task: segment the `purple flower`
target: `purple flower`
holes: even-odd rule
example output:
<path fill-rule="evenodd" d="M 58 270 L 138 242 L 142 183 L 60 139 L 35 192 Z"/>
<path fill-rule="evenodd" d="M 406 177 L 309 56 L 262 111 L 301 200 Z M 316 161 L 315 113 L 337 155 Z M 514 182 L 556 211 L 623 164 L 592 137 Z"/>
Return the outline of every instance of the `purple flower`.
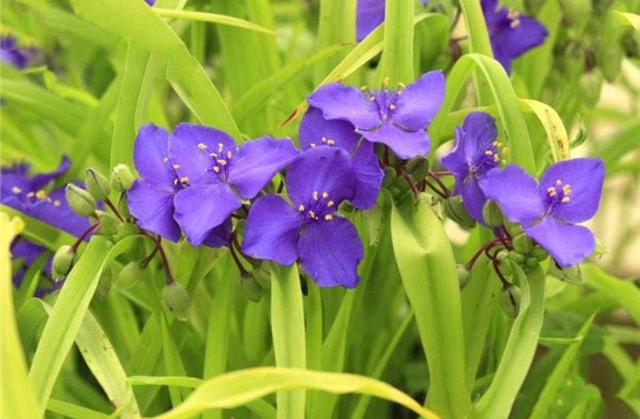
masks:
<path fill-rule="evenodd" d="M 497 133 L 495 121 L 490 115 L 480 112 L 469 113 L 465 119 L 462 127 L 456 127 L 455 134 L 455 147 L 441 159 L 443 166 L 455 175 L 455 184 L 454 195 L 461 195 L 465 206 L 470 215 L 477 221 L 483 223 L 483 208 L 487 200 L 479 185 L 479 181 L 492 169 L 500 166 L 501 160 L 500 153 L 506 153 L 507 149 L 496 139 Z"/>
<path fill-rule="evenodd" d="M 223 224 L 242 203 L 255 197 L 271 180 L 274 175 L 290 163 L 299 154 L 290 140 L 263 137 L 245 143 L 237 147 L 232 137 L 226 133 L 209 127 L 184 123 L 177 126 L 169 146 L 170 159 L 178 179 L 180 187 L 175 194 L 175 218 L 193 245 L 200 245 L 214 229 Z"/>
<path fill-rule="evenodd" d="M 46 188 L 55 180 L 64 174 L 70 166 L 70 160 L 64 155 L 58 167 L 54 172 L 38 174 L 33 176 L 29 175 L 30 165 L 23 163 L 1 168 L 2 182 L 0 196 L 1 203 L 67 232 L 74 235 L 78 236 L 89 227 L 89 220 L 74 213 L 69 206 L 65 198 L 64 187 L 59 187 L 47 193 Z"/>
<path fill-rule="evenodd" d="M 535 19 L 521 14 L 513 10 L 500 7 L 497 0 L 482 0 L 482 8 L 486 23 L 488 28 L 490 40 L 495 58 L 500 62 L 508 73 L 510 73 L 512 60 L 533 48 L 542 44 L 547 36 L 548 33 L 545 27 Z"/>
<path fill-rule="evenodd" d="M 600 159 L 580 158 L 556 163 L 550 166 L 542 176 L 539 183 L 518 166 L 510 165 L 503 169 L 495 169 L 480 181 L 480 186 L 488 199 L 495 200 L 508 220 L 523 225 L 525 233 L 551 254 L 558 264 L 564 267 L 575 265 L 593 253 L 595 246 L 594 236 L 588 228 L 574 224 L 586 221 L 594 216 L 598 208 L 605 171 L 603 163 Z"/>
<path fill-rule="evenodd" d="M 150 124 L 140 128 L 134 146 L 134 163 L 141 176 L 134 184 L 127 194 L 129 209 L 141 227 L 174 242 L 179 240 L 181 235 L 180 227 L 174 216 L 175 212 L 174 199 L 177 193 L 188 187 L 187 179 L 179 177 L 176 171 L 177 166 L 169 157 L 169 144 L 172 136 L 162 128 Z M 228 219 L 223 221 L 218 228 L 212 229 L 201 243 L 213 247 L 223 246 L 227 244 L 232 222 Z"/>
<path fill-rule="evenodd" d="M 358 0 L 357 4 L 356 19 L 356 38 L 358 42 L 362 41 L 365 37 L 383 22 L 385 17 L 385 0 Z M 420 0 L 424 4 L 429 3 L 429 0 Z"/>
<path fill-rule="evenodd" d="M 157 0 L 145 0 L 146 3 L 150 6 L 151 6 L 155 5 L 156 1 Z"/>
<path fill-rule="evenodd" d="M 248 216 L 242 250 L 245 254 L 260 259 L 272 260 L 281 264 L 289 265 L 299 260 L 306 271 L 320 287 L 338 286 L 355 287 L 359 281 L 357 267 L 363 256 L 361 241 L 353 225 L 346 219 L 335 214 L 340 204 L 353 196 L 356 184 L 349 156 L 340 148 L 319 147 L 304 152 L 290 165 L 286 177 L 286 184 L 291 203 L 276 195 L 267 195 L 255 201 Z"/>
<path fill-rule="evenodd" d="M 13 284 L 18 287 L 19 287 L 26 272 L 29 268 L 40 256 L 46 252 L 46 248 L 30 241 L 23 239 L 17 239 L 11 246 L 11 260 L 23 261 L 20 268 L 13 276 Z M 50 266 L 51 261 L 49 259 L 48 265 Z"/>
<path fill-rule="evenodd" d="M 19 46 L 16 37 L 9 35 L 5 36 L 0 36 L 0 60 L 8 63 L 19 69 L 24 69 L 30 64 L 37 50 L 34 48 L 24 48 Z"/>
<path fill-rule="evenodd" d="M 308 97 L 309 105 L 322 111 L 325 120 L 340 120 L 349 122 L 356 128 L 356 132 L 362 135 L 369 142 L 386 144 L 401 158 L 405 159 L 428 154 L 430 143 L 429 138 L 425 130 L 439 109 L 444 98 L 445 82 L 442 72 L 434 71 L 423 74 L 419 79 L 407 86 L 394 90 L 385 89 L 367 93 L 362 92 L 356 88 L 338 83 L 323 85 Z"/>
<path fill-rule="evenodd" d="M 378 158 L 374 151 L 373 144 L 363 140 L 362 136 L 355 132 L 354 126 L 349 122 L 338 120 L 329 121 L 324 119 L 319 109 L 311 107 L 300 122 L 299 137 L 300 146 L 304 149 L 326 146 L 340 148 L 350 155 L 354 173 L 356 179 L 355 194 L 351 201 L 353 206 L 360 209 L 367 209 L 374 205 L 379 194 L 381 185 L 384 175 L 379 163 Z"/>

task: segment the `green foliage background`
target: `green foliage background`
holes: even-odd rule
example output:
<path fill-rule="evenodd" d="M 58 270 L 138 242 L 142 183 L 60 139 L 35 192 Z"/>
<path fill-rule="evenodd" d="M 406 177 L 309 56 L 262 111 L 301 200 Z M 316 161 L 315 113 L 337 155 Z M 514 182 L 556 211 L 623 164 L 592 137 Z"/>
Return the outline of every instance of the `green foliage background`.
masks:
<path fill-rule="evenodd" d="M 637 215 L 640 176 L 637 66 L 639 54 L 639 0 L 504 0 L 504 4 L 535 14 L 551 32 L 545 44 L 517 60 L 510 78 L 492 56 L 479 0 L 433 0 L 426 7 L 413 0 L 388 1 L 386 23 L 355 45 L 355 0 L 161 0 L 151 9 L 141 0 L 1 0 L 1 26 L 45 51 L 41 65 L 21 71 L 2 65 L 0 123 L 2 163 L 25 158 L 39 171 L 53 168 L 64 152 L 74 163 L 66 181 L 78 177 L 88 165 L 107 173 L 116 163 L 132 163 L 132 148 L 137 128 L 150 121 L 169 128 L 185 120 L 216 126 L 243 140 L 265 134 L 295 137 L 307 95 L 321 84 L 339 80 L 356 85 L 379 86 L 384 78 L 407 83 L 429 69 L 446 69 L 447 95 L 441 111 L 430 128 L 434 163 L 467 113 L 480 109 L 493 114 L 511 151 L 510 159 L 536 175 L 552 162 L 588 153 L 606 162 L 605 210 L 593 225 L 603 240 L 597 256 L 582 266 L 582 281 L 576 285 L 536 270 L 528 278 L 518 271 L 523 294 L 519 315 L 511 319 L 500 306 L 500 284 L 484 258 L 475 266 L 468 284 L 460 288 L 455 265 L 468 259 L 488 237 L 478 228 L 463 234 L 443 222 L 427 197 L 402 201 L 385 192 L 371 211 L 349 214 L 364 240 L 366 256 L 360 270 L 363 280 L 357 290 L 319 289 L 309 280 L 307 295 L 302 296 L 298 268 L 271 266 L 269 284 L 258 303 L 247 299 L 235 266 L 225 251 L 167 244 L 174 276 L 189 292 L 193 302 L 188 322 L 179 322 L 162 303 L 163 272 L 155 263 L 134 288 L 105 291 L 99 285 L 108 273 L 115 277 L 127 261 L 151 249 L 141 236 L 131 236 L 115 244 L 98 235 L 84 247 L 61 292 L 42 300 L 29 297 L 40 278 L 37 268 L 30 271 L 19 289 L 12 289 L 8 243 L 19 233 L 54 250 L 74 238 L 3 206 L 0 215 L 0 346 L 1 350 L 0 417 L 152 417 L 181 418 L 199 414 L 208 418 L 367 418 L 424 416 L 450 418 L 533 418 L 640 417 L 640 295 L 637 250 L 640 225 Z M 614 88 L 630 102 L 599 100 Z"/>

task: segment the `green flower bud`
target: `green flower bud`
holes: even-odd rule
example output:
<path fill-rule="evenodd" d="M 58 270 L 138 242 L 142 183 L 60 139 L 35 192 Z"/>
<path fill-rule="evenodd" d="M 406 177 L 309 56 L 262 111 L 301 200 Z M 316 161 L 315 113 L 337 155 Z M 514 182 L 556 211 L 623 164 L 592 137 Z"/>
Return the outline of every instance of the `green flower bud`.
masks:
<path fill-rule="evenodd" d="M 127 219 L 131 217 L 131 215 L 128 207 L 128 203 L 126 197 L 127 196 L 122 196 L 118 201 L 116 205 L 119 212 L 121 216 L 125 219 Z"/>
<path fill-rule="evenodd" d="M 130 223 L 119 223 L 116 228 L 117 230 L 117 238 L 122 239 L 129 236 L 134 235 L 138 233 L 138 230 L 135 225 L 134 225 Z"/>
<path fill-rule="evenodd" d="M 513 270 L 509 256 L 509 252 L 504 250 L 500 250 L 496 256 L 499 262 L 499 266 L 500 272 L 504 274 L 505 275 L 511 275 L 513 271 Z"/>
<path fill-rule="evenodd" d="M 541 261 L 545 260 L 548 256 L 548 252 L 539 246 L 534 246 L 530 254 L 536 258 L 540 261 Z"/>
<path fill-rule="evenodd" d="M 240 276 L 240 284 L 243 291 L 249 300 L 256 302 L 259 302 L 264 292 L 263 289 L 254 277 L 253 272 L 248 272 Z"/>
<path fill-rule="evenodd" d="M 259 264 L 255 265 L 252 272 L 253 278 L 258 284 L 261 288 L 265 290 L 270 289 L 271 285 L 271 272 L 265 268 L 263 263 L 259 261 Z"/>
<path fill-rule="evenodd" d="M 57 281 L 64 279 L 71 269 L 75 260 L 76 254 L 72 247 L 67 245 L 62 245 L 56 252 L 53 258 L 52 265 L 52 275 L 54 280 Z"/>
<path fill-rule="evenodd" d="M 458 277 L 459 283 L 460 288 L 463 288 L 468 282 L 471 276 L 469 270 L 467 269 L 465 264 L 456 264 L 456 272 Z"/>
<path fill-rule="evenodd" d="M 66 185 L 65 192 L 66 198 L 72 210 L 79 215 L 87 217 L 92 215 L 96 209 L 96 201 L 90 193 L 74 184 L 71 183 Z"/>
<path fill-rule="evenodd" d="M 179 321 L 185 321 L 189 318 L 190 304 L 190 298 L 187 292 L 183 286 L 177 282 L 173 282 L 165 287 L 162 292 L 162 296 L 165 303 L 169 309 Z"/>
<path fill-rule="evenodd" d="M 105 176 L 91 168 L 86 169 L 85 184 L 87 189 L 92 196 L 97 200 L 103 200 L 108 197 L 111 191 L 111 187 L 109 181 Z"/>
<path fill-rule="evenodd" d="M 427 174 L 429 170 L 429 162 L 426 158 L 422 157 L 415 157 L 408 161 L 405 168 L 405 172 L 410 175 L 416 180 L 420 180 L 424 178 Z"/>
<path fill-rule="evenodd" d="M 521 296 L 521 292 L 519 288 L 512 286 L 503 289 L 501 295 L 501 306 L 505 313 L 514 319 L 516 317 L 520 309 Z"/>
<path fill-rule="evenodd" d="M 105 236 L 110 236 L 114 235 L 118 233 L 118 226 L 120 222 L 114 215 L 108 212 L 97 210 L 96 214 L 100 224 L 99 228 L 98 233 Z"/>
<path fill-rule="evenodd" d="M 134 261 L 128 263 L 120 272 L 116 281 L 116 286 L 121 289 L 126 289 L 131 287 L 137 283 L 143 278 L 144 274 L 144 269 L 141 265 L 140 261 Z"/>
<path fill-rule="evenodd" d="M 396 177 L 396 172 L 394 168 L 390 167 L 385 167 L 384 170 L 384 175 L 383 182 L 382 186 L 388 188 L 394 181 Z"/>
<path fill-rule="evenodd" d="M 463 204 L 461 196 L 457 195 L 448 198 L 445 202 L 444 207 L 444 212 L 446 216 L 464 228 L 467 229 L 473 228 L 476 224 L 475 220 L 471 218 Z"/>
<path fill-rule="evenodd" d="M 523 231 L 520 225 L 511 223 L 509 222 L 505 222 L 504 225 L 506 229 L 510 236 L 514 237 L 518 235 L 523 233 Z"/>
<path fill-rule="evenodd" d="M 528 268 L 532 268 L 536 267 L 539 263 L 539 261 L 536 257 L 530 256 L 531 257 L 527 257 L 525 261 L 525 266 Z"/>
<path fill-rule="evenodd" d="M 491 201 L 487 201 L 483 208 L 483 212 L 482 212 L 484 220 L 487 226 L 493 227 L 497 227 L 503 225 L 504 221 L 501 210 L 495 202 Z"/>
<path fill-rule="evenodd" d="M 527 257 L 517 252 L 511 251 L 513 252 L 509 252 L 509 258 L 513 261 L 518 264 L 522 264 L 525 262 L 526 258 Z"/>
<path fill-rule="evenodd" d="M 135 180 L 135 178 L 131 170 L 127 165 L 123 164 L 117 164 L 113 169 L 111 176 L 111 185 L 113 189 L 120 192 L 129 190 L 132 186 Z"/>
<path fill-rule="evenodd" d="M 512 242 L 514 250 L 522 254 L 527 255 L 533 248 L 533 243 L 531 239 L 527 236 L 523 234 L 514 237 Z"/>
<path fill-rule="evenodd" d="M 97 289 L 97 293 L 100 298 L 106 298 L 111 288 L 113 280 L 113 275 L 112 270 L 110 266 L 106 266 L 102 272 L 98 284 Z"/>

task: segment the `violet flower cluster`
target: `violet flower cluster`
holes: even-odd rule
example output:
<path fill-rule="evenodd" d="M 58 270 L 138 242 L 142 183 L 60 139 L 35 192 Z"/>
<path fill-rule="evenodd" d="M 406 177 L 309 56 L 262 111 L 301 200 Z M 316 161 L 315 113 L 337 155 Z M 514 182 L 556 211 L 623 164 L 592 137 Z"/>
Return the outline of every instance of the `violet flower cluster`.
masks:
<path fill-rule="evenodd" d="M 445 80 L 441 72 L 429 72 L 407 86 L 370 91 L 335 83 L 322 86 L 308 97 L 310 107 L 300 124 L 299 141 L 302 151 L 297 151 L 290 140 L 265 137 L 243 143 L 239 148 L 228 134 L 213 128 L 191 124 L 179 124 L 172 133 L 153 125 L 142 127 L 135 142 L 134 161 L 140 177 L 128 192 L 129 209 L 141 227 L 176 242 L 184 234 L 191 244 L 215 247 L 229 245 L 233 216 L 247 219 L 241 251 L 250 258 L 275 261 L 287 265 L 298 261 L 309 275 L 321 286 L 355 287 L 359 280 L 357 268 L 363 256 L 362 244 L 354 226 L 338 214 L 339 206 L 345 202 L 358 209 L 366 209 L 375 205 L 384 175 L 373 145 L 382 144 L 404 159 L 426 155 L 429 151 L 429 137 L 425 131 L 443 101 Z M 277 173 L 284 170 L 288 199 L 273 193 L 259 196 Z"/>
<path fill-rule="evenodd" d="M 463 202 L 470 215 L 478 222 L 484 223 L 483 210 L 488 200 L 495 201 L 509 221 L 520 225 L 526 234 L 548 252 L 561 267 L 571 267 L 592 254 L 595 248 L 595 239 L 590 229 L 576 224 L 590 220 L 598 209 L 604 178 L 604 163 L 598 158 L 578 158 L 551 164 L 538 181 L 518 166 L 510 164 L 503 168 L 508 150 L 497 138 L 496 126 L 492 116 L 475 111 L 467 116 L 462 127 L 455 128 L 455 148 L 442 158 L 442 163 L 456 178 L 454 194 L 462 196 Z"/>
<path fill-rule="evenodd" d="M 493 53 L 497 61 L 501 63 L 507 72 L 510 73 L 512 61 L 531 49 L 541 45 L 547 37 L 548 33 L 545 27 L 535 19 L 508 8 L 501 7 L 497 0 L 482 0 L 481 4 L 483 13 L 488 30 Z M 364 38 L 385 20 L 385 0 L 358 0 L 356 18 L 356 38 L 358 42 Z M 429 0 L 422 0 L 423 5 Z"/>
<path fill-rule="evenodd" d="M 12 35 L 4 35 L 0 37 L 0 60 L 9 64 L 19 69 L 23 69 L 29 66 L 38 50 L 32 47 L 24 47 L 20 46 L 16 37 Z"/>
<path fill-rule="evenodd" d="M 80 236 L 89 226 L 89 220 L 76 214 L 70 207 L 65 196 L 64 186 L 52 189 L 50 187 L 53 182 L 65 174 L 71 165 L 68 157 L 63 157 L 58 167 L 51 172 L 32 175 L 28 164 L 22 163 L 1 167 L 0 172 L 2 179 L 0 190 L 0 203 L 53 226 L 75 236 Z M 19 286 L 27 269 L 42 255 L 47 251 L 45 247 L 20 237 L 19 239 L 12 243 L 11 252 L 13 260 L 22 260 L 21 268 L 13 275 L 14 285 Z M 44 271 L 47 276 L 51 278 L 51 259 L 49 258 L 45 264 Z M 39 290 L 40 295 L 45 290 Z M 54 289 L 58 286 L 54 282 Z"/>

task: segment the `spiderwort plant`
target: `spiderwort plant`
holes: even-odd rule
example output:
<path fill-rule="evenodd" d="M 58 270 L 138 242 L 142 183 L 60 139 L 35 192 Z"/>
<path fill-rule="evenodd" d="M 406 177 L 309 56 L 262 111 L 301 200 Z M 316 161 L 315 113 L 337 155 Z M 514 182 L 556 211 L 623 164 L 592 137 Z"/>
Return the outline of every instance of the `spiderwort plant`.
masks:
<path fill-rule="evenodd" d="M 23 69 L 29 66 L 37 53 L 37 49 L 32 47 L 21 47 L 16 37 L 12 35 L 2 35 L 0 38 L 0 60 L 9 64 L 19 69 Z"/>
<path fill-rule="evenodd" d="M 488 31 L 491 44 L 494 56 L 503 66 L 509 74 L 511 71 L 512 61 L 526 52 L 542 44 L 548 35 L 547 29 L 537 20 L 513 10 L 500 6 L 498 0 L 482 0 L 481 4 Z"/>
<path fill-rule="evenodd" d="M 336 214 L 341 203 L 352 198 L 355 193 L 356 183 L 349 157 L 342 149 L 320 146 L 306 151 L 291 164 L 286 174 L 286 185 L 290 203 L 278 195 L 267 195 L 256 200 L 249 213 L 242 250 L 245 254 L 258 259 L 271 260 L 284 265 L 289 265 L 299 260 L 302 266 L 320 287 L 342 286 L 349 288 L 357 286 L 359 279 L 357 268 L 363 256 L 362 244 L 356 230 L 349 220 Z"/>
<path fill-rule="evenodd" d="M 508 150 L 497 138 L 497 130 L 495 121 L 490 115 L 480 112 L 473 112 L 466 117 L 462 126 L 455 129 L 455 147 L 442 158 L 442 165 L 455 176 L 455 188 L 452 194 L 461 196 L 465 207 L 469 213 L 476 221 L 483 223 L 483 209 L 487 200 L 479 184 L 480 180 L 484 178 L 489 171 L 505 163 L 504 157 Z"/>
<path fill-rule="evenodd" d="M 587 221 L 593 217 L 598 209 L 605 172 L 603 163 L 600 159 L 586 158 L 577 158 L 552 164 L 543 174 L 538 182 L 518 166 L 510 165 L 503 169 L 495 169 L 480 181 L 480 186 L 487 198 L 497 202 L 506 218 L 523 226 L 524 232 L 546 250 L 559 265 L 566 268 L 578 264 L 593 253 L 595 246 L 594 236 L 588 228 L 575 224 Z"/>
<path fill-rule="evenodd" d="M 386 144 L 401 160 L 428 154 L 430 147 L 429 137 L 425 130 L 440 108 L 444 97 L 445 85 L 444 75 L 439 71 L 433 71 L 424 74 L 416 81 L 406 86 L 401 85 L 396 89 L 390 89 L 386 86 L 379 90 L 370 91 L 366 88 L 359 90 L 353 87 L 338 83 L 333 83 L 322 86 L 308 97 L 309 106 L 320 110 L 324 119 L 346 121 L 352 124 L 367 142 Z"/>
<path fill-rule="evenodd" d="M 359 43 L 361 41 L 384 21 L 385 17 L 385 0 L 357 0 L 356 19 L 356 39 Z M 420 0 L 422 4 L 427 4 L 430 0 Z"/>

